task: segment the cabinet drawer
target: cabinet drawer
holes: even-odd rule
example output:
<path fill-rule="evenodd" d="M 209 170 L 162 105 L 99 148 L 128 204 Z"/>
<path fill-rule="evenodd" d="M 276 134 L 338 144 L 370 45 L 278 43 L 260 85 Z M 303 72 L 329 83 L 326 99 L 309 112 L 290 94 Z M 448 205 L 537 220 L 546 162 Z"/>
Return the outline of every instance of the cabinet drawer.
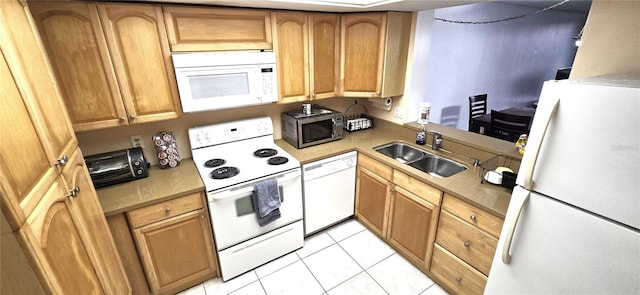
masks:
<path fill-rule="evenodd" d="M 358 165 L 374 173 L 379 176 L 383 177 L 385 179 L 391 181 L 392 177 L 393 170 L 392 168 L 381 163 L 369 157 L 362 154 L 363 153 L 358 153 Z"/>
<path fill-rule="evenodd" d="M 486 233 L 481 231 L 447 212 L 443 211 L 440 217 L 436 239 L 437 243 L 486 275 L 488 275 L 497 245 L 498 240 L 494 237 Z"/>
<path fill-rule="evenodd" d="M 476 207 L 447 194 L 446 193 L 443 199 L 442 209 L 479 228 L 486 231 L 495 237 L 499 237 L 504 220 L 486 212 Z"/>
<path fill-rule="evenodd" d="M 447 289 L 453 293 L 458 294 L 483 294 L 487 279 L 487 277 L 447 251 L 436 244 L 434 249 L 431 270 L 431 274 L 437 279 L 439 284 L 443 285 Z"/>
<path fill-rule="evenodd" d="M 204 198 L 201 193 L 196 193 L 191 195 L 186 196 L 170 200 L 160 203 L 137 209 L 127 212 L 128 217 L 132 228 L 135 228 L 172 217 L 188 212 L 200 209 L 205 207 Z"/>
<path fill-rule="evenodd" d="M 406 174 L 396 170 L 393 170 L 393 183 L 417 195 L 436 206 L 440 206 L 441 202 L 442 191 L 432 186 L 425 183 Z"/>

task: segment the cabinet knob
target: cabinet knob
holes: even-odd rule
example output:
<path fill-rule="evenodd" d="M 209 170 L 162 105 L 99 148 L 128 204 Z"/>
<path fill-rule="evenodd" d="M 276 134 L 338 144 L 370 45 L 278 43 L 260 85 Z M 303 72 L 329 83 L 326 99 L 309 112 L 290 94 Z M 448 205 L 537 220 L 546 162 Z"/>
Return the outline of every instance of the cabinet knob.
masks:
<path fill-rule="evenodd" d="M 379 91 L 375 93 L 378 95 L 381 95 L 381 92 Z"/>
<path fill-rule="evenodd" d="M 68 191 L 70 192 L 65 196 L 69 198 L 73 198 L 77 197 L 78 193 L 80 192 L 80 188 L 76 186 L 76 187 Z"/>
<path fill-rule="evenodd" d="M 201 215 L 201 219 L 204 219 L 206 217 L 203 215 Z"/>
<path fill-rule="evenodd" d="M 312 93 L 311 97 L 314 98 L 316 97 L 316 94 L 314 93 Z"/>
<path fill-rule="evenodd" d="M 120 118 L 119 116 L 119 121 L 122 122 L 126 121 L 126 117 L 125 116 L 121 116 Z"/>
<path fill-rule="evenodd" d="M 166 208 L 165 211 L 166 214 L 168 214 L 172 211 L 171 210 L 170 208 Z"/>
<path fill-rule="evenodd" d="M 465 248 L 467 248 L 471 245 L 470 244 L 469 242 L 464 242 L 464 244 L 463 244 Z"/>
<path fill-rule="evenodd" d="M 472 221 L 476 221 L 477 217 L 475 215 L 471 215 L 470 218 Z"/>
<path fill-rule="evenodd" d="M 388 190 L 392 193 L 396 191 L 393 189 Z"/>
<path fill-rule="evenodd" d="M 456 282 L 460 283 L 462 279 L 461 277 L 456 277 L 455 280 Z"/>
<path fill-rule="evenodd" d="M 130 120 L 135 120 L 136 118 L 136 116 L 132 115 L 128 118 L 130 118 Z"/>
<path fill-rule="evenodd" d="M 53 163 L 57 166 L 65 166 L 68 161 L 68 159 L 67 155 L 65 155 L 61 158 L 57 159 L 55 163 Z"/>

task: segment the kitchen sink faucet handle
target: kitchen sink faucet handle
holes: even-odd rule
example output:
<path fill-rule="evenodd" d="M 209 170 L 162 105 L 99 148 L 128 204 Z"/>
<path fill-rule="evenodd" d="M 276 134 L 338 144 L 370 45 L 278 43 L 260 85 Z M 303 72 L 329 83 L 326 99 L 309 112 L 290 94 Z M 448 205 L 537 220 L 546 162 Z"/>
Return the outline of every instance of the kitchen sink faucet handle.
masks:
<path fill-rule="evenodd" d="M 432 145 L 432 149 L 435 150 L 439 150 L 441 146 L 443 139 L 442 141 L 442 137 L 440 133 L 436 131 L 433 131 Z"/>

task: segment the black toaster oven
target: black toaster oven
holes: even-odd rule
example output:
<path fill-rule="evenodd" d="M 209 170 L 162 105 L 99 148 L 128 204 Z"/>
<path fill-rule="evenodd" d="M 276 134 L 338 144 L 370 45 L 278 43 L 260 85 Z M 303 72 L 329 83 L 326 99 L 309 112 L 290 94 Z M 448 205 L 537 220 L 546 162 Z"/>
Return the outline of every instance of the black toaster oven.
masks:
<path fill-rule="evenodd" d="M 142 178 L 148 177 L 149 164 L 147 162 L 141 147 L 131 148 L 93 155 L 85 156 L 85 161 L 94 186 L 98 188 L 129 181 Z"/>

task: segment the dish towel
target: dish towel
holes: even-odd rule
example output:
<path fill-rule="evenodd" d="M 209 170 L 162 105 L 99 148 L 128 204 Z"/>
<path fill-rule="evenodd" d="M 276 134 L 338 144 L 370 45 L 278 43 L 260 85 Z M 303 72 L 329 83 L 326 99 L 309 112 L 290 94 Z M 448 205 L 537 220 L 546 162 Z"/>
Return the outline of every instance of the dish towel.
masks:
<path fill-rule="evenodd" d="M 281 203 L 277 179 L 268 179 L 254 184 L 254 191 L 252 195 L 253 206 L 256 213 L 258 223 L 261 227 L 266 225 L 277 219 L 281 216 L 279 208 Z"/>

